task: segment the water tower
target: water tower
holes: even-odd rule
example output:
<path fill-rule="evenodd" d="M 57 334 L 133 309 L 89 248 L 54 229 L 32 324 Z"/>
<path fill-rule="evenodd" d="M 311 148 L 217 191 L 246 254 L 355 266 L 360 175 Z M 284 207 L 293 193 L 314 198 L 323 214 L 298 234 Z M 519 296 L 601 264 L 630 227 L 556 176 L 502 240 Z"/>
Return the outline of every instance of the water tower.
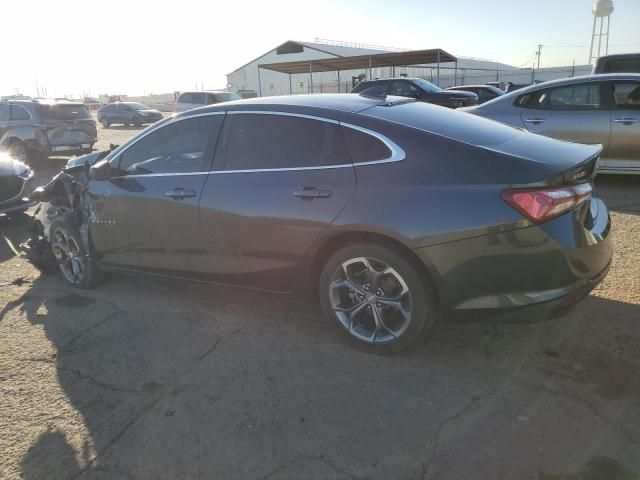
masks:
<path fill-rule="evenodd" d="M 610 15 L 614 12 L 613 0 L 596 0 L 592 10 L 594 17 L 591 44 L 589 58 L 589 64 L 590 64 L 601 55 L 601 50 L 604 37 L 604 56 L 608 53 L 610 22 Z M 597 54 L 594 56 L 594 47 L 597 39 Z M 598 18 L 600 22 L 599 27 L 599 33 L 596 33 Z M 606 32 L 603 32 L 605 20 L 606 18 Z"/>

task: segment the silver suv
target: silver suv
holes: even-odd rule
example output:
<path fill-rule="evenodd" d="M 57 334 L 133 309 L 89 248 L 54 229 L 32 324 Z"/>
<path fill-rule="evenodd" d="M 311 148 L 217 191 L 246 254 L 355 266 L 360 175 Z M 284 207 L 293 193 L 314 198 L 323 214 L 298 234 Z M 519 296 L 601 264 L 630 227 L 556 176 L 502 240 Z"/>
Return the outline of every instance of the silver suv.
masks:
<path fill-rule="evenodd" d="M 214 91 L 197 91 L 195 92 L 182 92 L 174 105 L 174 112 L 181 112 L 195 108 L 229 101 L 243 99 L 238 95 L 232 92 Z"/>

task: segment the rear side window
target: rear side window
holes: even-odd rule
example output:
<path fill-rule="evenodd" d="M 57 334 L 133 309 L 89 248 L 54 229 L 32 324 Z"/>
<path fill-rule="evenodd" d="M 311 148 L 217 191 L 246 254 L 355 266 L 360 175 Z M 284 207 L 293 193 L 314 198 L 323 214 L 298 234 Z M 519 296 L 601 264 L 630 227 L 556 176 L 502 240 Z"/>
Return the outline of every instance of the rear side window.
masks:
<path fill-rule="evenodd" d="M 40 110 L 44 119 L 49 120 L 59 120 L 63 121 L 83 119 L 91 119 L 91 114 L 84 106 L 79 105 L 53 104 L 51 105 L 41 105 Z"/>
<path fill-rule="evenodd" d="M 209 166 L 208 154 L 216 140 L 223 121 L 223 115 L 207 115 L 173 122 L 150 133 L 122 152 L 119 157 L 118 168 L 129 174 L 183 173 L 198 172 Z"/>
<path fill-rule="evenodd" d="M 600 108 L 601 104 L 599 83 L 588 84 L 568 85 L 547 90 L 539 91 L 524 95 L 518 99 L 516 103 L 523 108 L 560 110 L 595 110 Z"/>
<path fill-rule="evenodd" d="M 180 103 L 194 103 L 192 98 L 192 94 L 190 93 L 182 93 L 179 98 L 178 101 Z"/>
<path fill-rule="evenodd" d="M 343 126 L 342 130 L 344 137 L 347 146 L 353 162 L 358 163 L 382 160 L 390 158 L 392 153 L 385 143 L 373 136 L 353 128 Z"/>
<path fill-rule="evenodd" d="M 319 167 L 351 163 L 338 125 L 333 123 L 293 116 L 264 114 L 229 114 L 224 128 L 222 152 L 225 152 L 223 162 L 220 168 L 227 170 L 238 170 L 305 167 Z"/>
<path fill-rule="evenodd" d="M 30 120 L 31 118 L 30 114 L 28 113 L 24 107 L 17 105 L 12 105 L 11 108 L 11 112 L 10 116 L 11 120 Z"/>
<path fill-rule="evenodd" d="M 207 103 L 208 105 L 217 103 L 217 100 L 215 95 L 211 93 L 207 94 Z"/>
<path fill-rule="evenodd" d="M 616 108 L 620 110 L 640 110 L 640 83 L 636 82 L 618 82 L 620 83 L 615 83 L 611 86 Z"/>

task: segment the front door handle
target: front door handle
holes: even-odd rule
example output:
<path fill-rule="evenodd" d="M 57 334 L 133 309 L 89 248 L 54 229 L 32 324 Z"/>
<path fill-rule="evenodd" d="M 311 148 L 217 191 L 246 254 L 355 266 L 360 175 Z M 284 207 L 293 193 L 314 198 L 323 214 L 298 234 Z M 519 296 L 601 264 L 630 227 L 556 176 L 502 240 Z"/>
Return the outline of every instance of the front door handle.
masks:
<path fill-rule="evenodd" d="M 612 120 L 616 123 L 621 123 L 627 125 L 631 125 L 631 124 L 640 122 L 640 119 L 634 118 L 619 118 Z"/>
<path fill-rule="evenodd" d="M 530 123 L 537 125 L 546 121 L 546 119 L 537 117 L 533 117 L 535 118 L 528 118 L 524 120 L 525 122 Z"/>
<path fill-rule="evenodd" d="M 173 190 L 165 193 L 166 196 L 177 200 L 181 200 L 188 197 L 193 197 L 196 195 L 196 191 L 186 190 L 182 188 L 177 188 Z"/>
<path fill-rule="evenodd" d="M 326 198 L 331 196 L 331 192 L 327 190 L 320 190 L 314 187 L 305 187 L 303 190 L 294 192 L 293 195 L 299 198 L 310 200 L 317 198 Z"/>

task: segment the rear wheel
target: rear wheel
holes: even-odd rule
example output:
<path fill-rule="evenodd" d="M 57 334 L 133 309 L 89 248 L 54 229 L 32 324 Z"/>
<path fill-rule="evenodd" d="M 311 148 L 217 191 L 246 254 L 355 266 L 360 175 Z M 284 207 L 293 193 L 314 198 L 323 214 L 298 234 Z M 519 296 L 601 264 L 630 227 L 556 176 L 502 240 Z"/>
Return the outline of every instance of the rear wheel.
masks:
<path fill-rule="evenodd" d="M 435 297 L 430 284 L 412 264 L 411 259 L 394 249 L 375 244 L 355 244 L 339 250 L 328 259 L 321 273 L 319 285 L 320 300 L 325 316 L 333 321 L 349 339 L 369 350 L 380 353 L 390 353 L 402 350 L 410 346 L 432 326 L 435 320 Z"/>
<path fill-rule="evenodd" d="M 61 219 L 53 221 L 50 227 L 50 245 L 60 271 L 67 282 L 76 287 L 85 289 L 91 288 L 95 285 L 98 275 L 98 271 L 93 261 L 89 258 L 88 253 L 84 245 L 80 234 L 76 228 L 68 222 Z"/>
<path fill-rule="evenodd" d="M 138 128 L 140 128 L 142 125 L 142 121 L 140 117 L 136 116 L 134 116 L 132 120 L 133 125 Z"/>
<path fill-rule="evenodd" d="M 13 140 L 10 145 L 8 151 L 9 156 L 24 163 L 28 162 L 29 155 L 29 151 L 26 145 L 22 141 L 18 140 Z"/>

